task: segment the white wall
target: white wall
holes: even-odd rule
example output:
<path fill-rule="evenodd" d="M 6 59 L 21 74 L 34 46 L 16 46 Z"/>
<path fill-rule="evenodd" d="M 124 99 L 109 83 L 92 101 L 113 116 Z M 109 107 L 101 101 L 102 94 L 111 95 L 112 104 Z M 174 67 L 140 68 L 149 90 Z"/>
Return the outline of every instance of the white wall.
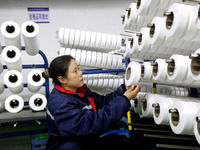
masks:
<path fill-rule="evenodd" d="M 17 22 L 21 26 L 23 22 L 28 21 L 28 16 L 27 7 L 50 7 L 50 24 L 39 24 L 40 30 L 40 49 L 45 53 L 48 58 L 49 62 L 57 56 L 57 51 L 60 46 L 57 40 L 56 35 L 56 31 L 58 31 L 60 27 L 69 28 L 92 31 L 97 32 L 101 32 L 119 35 L 122 30 L 121 24 L 121 20 L 120 16 L 129 5 L 133 1 L 129 0 L 16 0 L 0 0 L 0 26 L 4 22 L 10 20 Z M 0 36 L 0 40 L 3 46 L 4 44 L 5 46 L 1 33 Z"/>
<path fill-rule="evenodd" d="M 21 26 L 23 22 L 28 21 L 28 14 L 27 7 L 50 7 L 50 23 L 46 24 L 39 24 L 40 30 L 39 38 L 40 44 L 40 49 L 44 52 L 48 59 L 49 63 L 50 63 L 52 59 L 58 56 L 57 51 L 59 50 L 60 46 L 56 37 L 56 31 L 58 31 L 60 27 L 77 29 L 97 32 L 114 34 L 119 35 L 123 31 L 121 25 L 121 16 L 124 12 L 126 7 L 133 1 L 129 0 L 16 0 L 0 0 L 0 25 L 6 21 L 13 20 Z M 25 51 L 22 55 L 22 62 L 30 64 L 40 64 L 44 61 L 39 57 L 25 55 Z M 1 96 L 0 101 L 4 101 L 7 96 L 11 94 L 7 89 Z M 22 73 L 24 77 L 24 83 L 27 83 L 27 72 L 23 71 Z M 28 95 L 26 88 L 22 93 L 18 94 L 22 96 Z M 0 33 L 0 42 L 5 45 L 1 32 Z M 3 80 L 3 77 L 6 71 L 5 71 L 0 75 L 0 79 Z M 3 64 L 5 64 L 2 59 L 0 55 L 0 59 Z M 51 82 L 50 84 L 50 90 L 52 87 Z M 24 45 L 22 37 L 22 45 Z"/>

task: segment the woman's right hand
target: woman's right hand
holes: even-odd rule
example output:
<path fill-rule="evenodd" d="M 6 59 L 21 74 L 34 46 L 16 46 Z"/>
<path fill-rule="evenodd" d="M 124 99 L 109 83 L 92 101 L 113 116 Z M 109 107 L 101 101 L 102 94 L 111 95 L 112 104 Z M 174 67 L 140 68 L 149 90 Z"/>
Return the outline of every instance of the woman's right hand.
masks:
<path fill-rule="evenodd" d="M 133 85 L 124 93 L 124 97 L 125 96 L 130 100 L 136 97 L 138 93 L 140 88 L 138 83 L 137 85 Z"/>

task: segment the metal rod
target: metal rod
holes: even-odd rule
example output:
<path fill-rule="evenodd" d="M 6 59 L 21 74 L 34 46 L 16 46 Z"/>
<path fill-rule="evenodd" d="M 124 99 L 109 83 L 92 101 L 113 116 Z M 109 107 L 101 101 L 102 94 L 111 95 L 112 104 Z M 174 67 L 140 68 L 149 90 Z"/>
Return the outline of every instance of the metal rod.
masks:
<path fill-rule="evenodd" d="M 154 108 L 159 106 L 159 104 L 157 103 L 153 103 L 155 104 L 152 104 L 153 109 Z"/>
<path fill-rule="evenodd" d="M 126 15 L 121 15 L 121 18 L 124 18 L 125 16 Z"/>
<path fill-rule="evenodd" d="M 191 59 L 196 58 L 200 55 L 198 54 L 190 54 L 189 58 Z"/>
<path fill-rule="evenodd" d="M 164 12 L 163 16 L 167 16 L 166 17 L 172 14 L 172 12 Z"/>
<path fill-rule="evenodd" d="M 147 26 L 148 27 L 152 27 L 154 25 L 152 23 L 148 23 Z"/>
<path fill-rule="evenodd" d="M 167 58 L 166 63 L 170 63 L 173 62 L 173 59 L 168 59 Z"/>
<path fill-rule="evenodd" d="M 126 30 L 123 32 L 132 33 L 138 33 L 140 32 L 134 31 Z"/>
<path fill-rule="evenodd" d="M 157 62 L 151 62 L 151 66 L 153 66 L 157 65 Z"/>
<path fill-rule="evenodd" d="M 129 41 L 133 40 L 133 38 L 128 38 L 128 42 Z"/>
<path fill-rule="evenodd" d="M 175 108 L 173 109 L 169 109 L 169 113 L 173 113 L 177 112 L 177 109 Z"/>
<path fill-rule="evenodd" d="M 198 122 L 199 124 L 200 120 L 200 116 L 197 116 L 196 118 L 196 122 Z"/>
<path fill-rule="evenodd" d="M 139 100 L 143 103 L 146 102 L 146 99 L 141 99 Z"/>
<path fill-rule="evenodd" d="M 121 33 L 120 35 L 123 36 L 132 37 L 132 35 L 125 34 Z"/>
<path fill-rule="evenodd" d="M 136 36 L 141 36 L 143 34 L 141 33 L 136 33 Z"/>
<path fill-rule="evenodd" d="M 199 5 L 200 1 L 198 0 L 182 0 L 182 2 L 186 2 L 189 1 L 194 2 L 198 2 Z"/>

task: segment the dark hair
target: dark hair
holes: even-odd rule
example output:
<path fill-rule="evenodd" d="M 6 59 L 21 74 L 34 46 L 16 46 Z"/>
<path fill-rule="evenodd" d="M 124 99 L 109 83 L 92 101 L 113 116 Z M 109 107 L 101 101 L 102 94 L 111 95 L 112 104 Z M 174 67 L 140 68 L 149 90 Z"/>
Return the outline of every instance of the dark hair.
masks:
<path fill-rule="evenodd" d="M 59 76 L 66 77 L 67 77 L 68 68 L 71 60 L 74 59 L 72 56 L 68 55 L 65 55 L 57 57 L 50 63 L 50 67 L 42 73 L 42 76 L 47 79 L 47 78 L 51 78 L 53 79 L 53 83 L 55 83 L 61 86 L 60 81 L 59 83 L 58 78 Z"/>

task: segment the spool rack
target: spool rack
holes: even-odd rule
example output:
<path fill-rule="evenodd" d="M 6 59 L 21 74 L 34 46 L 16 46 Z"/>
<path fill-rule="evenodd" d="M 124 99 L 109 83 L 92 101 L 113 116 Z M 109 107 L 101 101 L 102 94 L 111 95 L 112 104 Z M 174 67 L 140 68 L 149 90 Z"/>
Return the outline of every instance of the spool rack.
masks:
<path fill-rule="evenodd" d="M 130 139 L 131 143 L 130 147 L 136 147 L 142 150 L 195 150 L 200 149 L 199 145 L 195 138 L 195 136 L 183 135 L 177 135 L 173 132 L 169 126 L 165 125 L 158 125 L 154 122 L 153 118 L 140 118 L 140 116 L 132 110 L 130 110 L 131 116 L 131 122 L 128 122 L 128 126 L 131 126 Z M 197 89 L 195 88 L 191 88 L 191 92 L 190 96 L 193 97 L 197 97 Z M 156 83 L 153 83 L 153 93 L 156 93 Z M 128 58 L 126 64 L 128 64 L 128 61 L 131 61 Z"/>
<path fill-rule="evenodd" d="M 7 119 L 8 113 L 4 111 L 4 112 L 0 114 L 1 123 L 0 124 L 0 140 L 5 140 L 15 138 L 20 138 L 24 136 L 29 136 L 28 140 L 25 145 L 29 144 L 28 145 L 29 148 L 32 147 L 32 150 L 34 149 L 34 142 L 32 142 L 36 139 L 40 139 L 46 142 L 47 138 L 47 134 L 46 117 L 46 112 L 44 111 L 36 112 L 32 111 L 29 115 L 30 115 L 30 118 L 26 116 L 25 120 L 20 114 L 20 116 L 21 120 L 15 120 L 16 114 L 12 114 Z M 25 69 L 38 68 L 42 68 L 47 69 L 48 67 L 48 61 L 45 54 L 40 50 L 39 49 L 39 54 L 42 58 L 44 60 L 44 64 L 42 64 L 22 65 L 22 68 Z M 45 88 L 45 95 L 47 99 L 49 95 L 49 79 L 47 79 L 42 86 Z M 22 45 L 21 50 L 25 51 L 26 47 Z M 26 87 L 29 85 L 25 82 L 22 86 Z M 3 65 L 3 69 L 7 69 L 7 65 Z M 24 102 L 24 105 L 28 105 L 28 102 Z M 40 143 L 40 145 L 47 144 L 43 142 L 44 143 Z M 2 46 L 2 51 L 5 47 L 6 46 Z M 6 84 L 5 86 L 4 84 L 4 88 L 7 88 Z M 39 115 L 35 115 L 35 114 L 40 113 Z M 41 134 L 45 134 L 42 137 Z M 27 114 L 28 113 L 24 112 L 25 113 Z M 0 148 L 1 150 L 1 145 Z"/>

